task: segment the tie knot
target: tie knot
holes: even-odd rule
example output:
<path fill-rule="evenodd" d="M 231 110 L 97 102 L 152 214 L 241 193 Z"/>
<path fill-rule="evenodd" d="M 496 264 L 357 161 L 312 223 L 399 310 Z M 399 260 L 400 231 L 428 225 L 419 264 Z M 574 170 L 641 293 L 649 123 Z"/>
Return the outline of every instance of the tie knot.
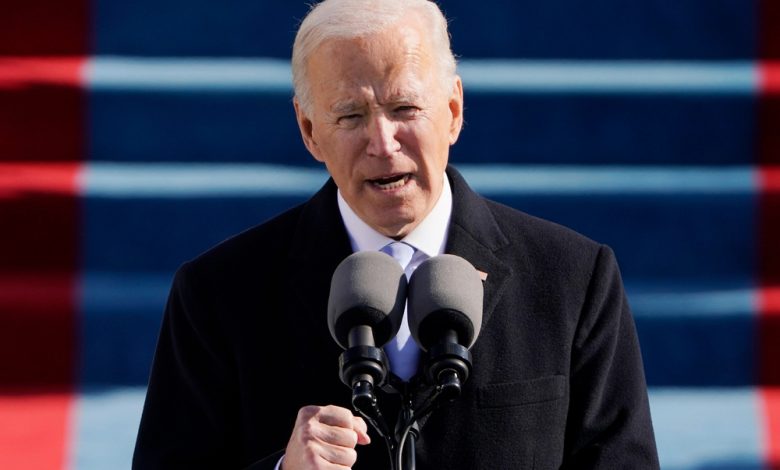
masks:
<path fill-rule="evenodd" d="M 402 242 L 393 242 L 382 247 L 381 251 L 391 256 L 398 261 L 401 266 L 406 269 L 414 254 L 415 250 L 412 246 Z"/>

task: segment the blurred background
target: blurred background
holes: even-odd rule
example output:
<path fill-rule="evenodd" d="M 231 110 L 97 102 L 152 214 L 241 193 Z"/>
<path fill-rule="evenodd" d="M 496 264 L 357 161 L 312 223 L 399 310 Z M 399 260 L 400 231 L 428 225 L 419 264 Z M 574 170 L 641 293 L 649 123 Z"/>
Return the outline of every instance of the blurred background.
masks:
<path fill-rule="evenodd" d="M 288 61 L 296 26 L 309 7 L 302 1 L 209 0 L 1 0 L 0 12 L 0 469 L 128 469 L 149 369 L 169 283 L 178 265 L 226 237 L 258 223 L 307 198 L 327 179 L 324 170 L 304 151 L 294 119 Z M 525 211 L 565 224 L 615 248 L 640 333 L 662 466 L 669 470 L 780 469 L 780 2 L 774 0 L 590 0 L 482 0 L 440 0 L 448 17 L 465 89 L 466 126 L 450 158 L 477 191 Z"/>

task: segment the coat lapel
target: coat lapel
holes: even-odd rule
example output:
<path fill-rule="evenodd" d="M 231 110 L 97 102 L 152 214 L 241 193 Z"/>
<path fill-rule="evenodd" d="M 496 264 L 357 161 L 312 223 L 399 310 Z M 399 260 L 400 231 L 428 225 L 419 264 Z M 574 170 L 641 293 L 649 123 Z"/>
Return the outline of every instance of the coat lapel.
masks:
<path fill-rule="evenodd" d="M 353 252 L 338 209 L 336 195 L 336 184 L 330 179 L 326 184 L 304 205 L 293 234 L 290 256 L 291 278 L 290 292 L 294 293 L 293 301 L 298 305 L 298 317 L 308 334 L 308 339 L 335 362 L 341 350 L 331 337 L 327 324 L 327 305 L 332 275 L 339 263 Z"/>
<path fill-rule="evenodd" d="M 484 292 L 483 314 L 482 325 L 486 324 L 493 312 L 510 278 L 513 274 L 512 269 L 498 257 L 496 252 L 510 243 L 501 230 L 484 200 L 471 189 L 460 174 L 453 167 L 448 167 L 447 174 L 450 179 L 453 193 L 453 209 L 446 248 L 446 252 L 466 259 L 478 270 L 487 275 L 483 282 Z"/>

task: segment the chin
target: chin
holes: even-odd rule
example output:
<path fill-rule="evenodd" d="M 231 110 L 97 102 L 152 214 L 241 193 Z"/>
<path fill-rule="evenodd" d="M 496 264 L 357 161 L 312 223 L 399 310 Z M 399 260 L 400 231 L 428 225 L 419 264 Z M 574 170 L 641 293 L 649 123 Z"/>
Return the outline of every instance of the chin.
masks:
<path fill-rule="evenodd" d="M 390 238 L 399 239 L 404 237 L 413 230 L 416 225 L 413 220 L 406 220 L 388 224 L 386 219 L 383 219 L 384 223 L 375 225 L 374 228 L 382 234 Z"/>
<path fill-rule="evenodd" d="M 371 219 L 374 222 L 368 224 L 382 234 L 391 238 L 401 238 L 405 236 L 413 230 L 423 218 L 416 215 L 419 213 L 407 205 L 395 206 L 397 207 L 387 208 L 374 213 Z"/>

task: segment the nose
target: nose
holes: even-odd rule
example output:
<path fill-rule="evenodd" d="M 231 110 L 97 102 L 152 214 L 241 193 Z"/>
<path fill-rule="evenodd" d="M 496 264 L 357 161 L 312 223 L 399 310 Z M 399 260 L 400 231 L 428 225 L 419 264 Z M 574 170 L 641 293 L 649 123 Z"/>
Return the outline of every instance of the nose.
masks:
<path fill-rule="evenodd" d="M 369 156 L 384 157 L 391 156 L 401 148 L 401 145 L 397 138 L 398 125 L 382 113 L 373 117 L 367 127 L 368 139 L 367 152 Z"/>

